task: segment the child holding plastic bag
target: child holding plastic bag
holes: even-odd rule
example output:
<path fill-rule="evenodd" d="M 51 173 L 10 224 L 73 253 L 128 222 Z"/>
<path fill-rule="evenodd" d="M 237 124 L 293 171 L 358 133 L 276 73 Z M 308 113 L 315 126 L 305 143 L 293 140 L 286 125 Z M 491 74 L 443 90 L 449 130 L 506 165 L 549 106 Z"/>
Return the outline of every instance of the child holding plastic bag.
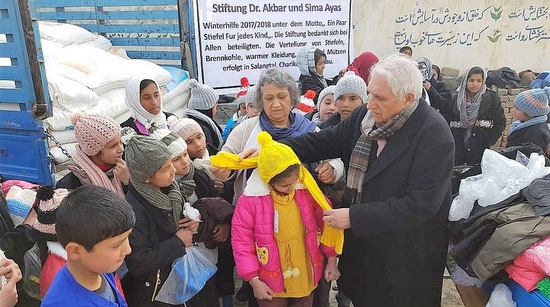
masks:
<path fill-rule="evenodd" d="M 132 281 L 132 291 L 127 291 L 127 298 L 129 306 L 170 306 L 154 300 L 171 272 L 174 261 L 182 257 L 193 244 L 193 228 L 191 219 L 183 216 L 183 199 L 179 188 L 174 182 L 176 170 L 172 163 L 172 156 L 167 146 L 158 140 L 148 137 L 138 135 L 131 137 L 126 146 L 126 156 L 131 176 L 126 200 L 130 203 L 136 215 L 136 224 L 129 238 L 133 253 L 127 256 L 126 261 Z M 185 304 L 189 306 L 217 306 L 218 302 L 216 296 L 208 292 L 204 289 Z"/>
<path fill-rule="evenodd" d="M 328 281 L 336 280 L 340 274 L 336 264 L 336 255 L 341 253 L 343 242 L 343 231 L 330 227 L 322 221 L 323 210 L 330 209 L 329 201 L 322 193 L 311 174 L 304 168 L 291 148 L 272 140 L 271 136 L 266 132 L 261 132 L 258 136 L 258 141 L 262 148 L 258 156 L 240 161 L 238 155 L 223 152 L 211 158 L 213 166 L 234 169 L 244 169 L 258 167 L 253 172 L 242 195 L 238 201 L 232 221 L 232 241 L 237 271 L 245 280 L 250 282 L 260 306 L 270 306 L 278 303 L 285 304 L 289 302 L 303 306 L 313 306 L 313 291 L 322 276 Z M 328 264 L 324 267 L 324 255 L 328 257 Z M 321 233 L 320 245 L 317 237 Z"/>

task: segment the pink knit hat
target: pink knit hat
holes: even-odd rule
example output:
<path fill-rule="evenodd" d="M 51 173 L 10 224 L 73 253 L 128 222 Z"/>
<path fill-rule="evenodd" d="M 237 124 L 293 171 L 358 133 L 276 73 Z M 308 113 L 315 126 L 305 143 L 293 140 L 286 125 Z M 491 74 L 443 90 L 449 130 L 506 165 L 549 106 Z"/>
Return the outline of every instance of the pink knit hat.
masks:
<path fill-rule="evenodd" d="M 182 118 L 177 120 L 176 120 L 170 124 L 170 129 L 178 134 L 186 141 L 189 137 L 198 132 L 204 134 L 204 133 L 201 127 L 195 120 L 187 118 Z"/>
<path fill-rule="evenodd" d="M 74 132 L 76 140 L 82 151 L 89 156 L 94 156 L 104 148 L 108 142 L 112 140 L 116 134 L 120 134 L 120 127 L 116 121 L 109 117 L 98 114 L 87 114 L 77 113 L 72 116 L 71 120 L 74 126 Z"/>

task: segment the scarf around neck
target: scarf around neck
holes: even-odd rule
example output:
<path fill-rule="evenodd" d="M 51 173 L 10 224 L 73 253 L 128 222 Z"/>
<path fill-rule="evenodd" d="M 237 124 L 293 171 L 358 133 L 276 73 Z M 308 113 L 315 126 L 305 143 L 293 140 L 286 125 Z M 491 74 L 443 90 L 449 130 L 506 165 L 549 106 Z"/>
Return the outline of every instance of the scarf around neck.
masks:
<path fill-rule="evenodd" d="M 509 132 L 510 134 L 514 132 L 515 131 L 523 129 L 528 127 L 531 126 L 542 123 L 545 123 L 548 119 L 546 115 L 544 115 L 540 116 L 534 117 L 526 121 L 522 122 L 518 120 L 514 121 L 510 126 Z"/>
<path fill-rule="evenodd" d="M 134 180 L 133 181 L 131 176 L 130 180 L 133 186 L 139 194 L 147 200 L 149 204 L 155 207 L 172 213 L 176 225 L 178 225 L 181 215 L 183 211 L 183 200 L 182 195 L 178 186 L 175 182 L 168 187 L 163 189 L 168 189 L 168 193 L 166 194 L 153 188 L 145 183 Z"/>
<path fill-rule="evenodd" d="M 178 175 L 177 182 L 180 188 L 183 198 L 187 199 L 192 195 L 196 188 L 196 183 L 193 178 L 194 177 L 195 169 L 193 163 L 190 163 L 189 169 L 189 173 L 187 175 L 179 176 Z"/>
<path fill-rule="evenodd" d="M 299 136 L 305 133 L 315 131 L 316 124 L 302 116 L 298 116 L 294 113 L 289 113 L 290 124 L 288 127 L 282 128 L 277 128 L 272 124 L 264 111 L 262 111 L 259 116 L 259 121 L 262 131 L 266 131 L 272 136 L 273 140 L 278 140 L 292 137 Z"/>
<path fill-rule="evenodd" d="M 95 164 L 92 161 L 82 150 L 78 144 L 76 147 L 76 154 L 72 158 L 73 162 L 85 172 L 92 185 L 99 186 L 110 190 L 124 197 L 124 194 L 120 180 L 114 174 L 112 180 Z"/>
<path fill-rule="evenodd" d="M 374 129 L 375 122 L 371 111 L 367 112 L 361 123 L 361 134 L 351 154 L 348 170 L 346 186 L 343 198 L 343 205 L 348 207 L 361 201 L 363 190 L 363 181 L 369 165 L 369 161 L 373 140 L 386 140 L 392 136 L 402 127 L 417 108 L 419 100 L 416 101 L 395 115 L 387 122 L 379 128 Z"/>

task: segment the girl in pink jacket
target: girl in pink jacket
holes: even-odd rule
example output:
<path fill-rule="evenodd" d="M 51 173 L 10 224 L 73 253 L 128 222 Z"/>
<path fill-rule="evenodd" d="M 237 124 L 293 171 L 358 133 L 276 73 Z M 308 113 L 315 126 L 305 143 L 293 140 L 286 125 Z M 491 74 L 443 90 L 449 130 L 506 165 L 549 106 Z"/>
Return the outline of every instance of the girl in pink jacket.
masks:
<path fill-rule="evenodd" d="M 288 301 L 301 306 L 313 306 L 313 291 L 322 276 L 328 281 L 336 280 L 340 275 L 336 262 L 337 253 L 341 253 L 343 241 L 343 232 L 330 227 L 323 222 L 323 209 L 331 209 L 327 198 L 323 195 L 310 173 L 303 167 L 291 148 L 272 140 L 268 132 L 261 132 L 258 136 L 258 141 L 262 148 L 258 156 L 240 161 L 237 155 L 221 153 L 210 158 L 213 166 L 240 169 L 258 167 L 252 173 L 243 194 L 239 199 L 232 220 L 232 243 L 237 271 L 245 281 L 249 281 L 260 306 L 286 306 Z M 324 256 L 329 257 L 325 268 Z"/>

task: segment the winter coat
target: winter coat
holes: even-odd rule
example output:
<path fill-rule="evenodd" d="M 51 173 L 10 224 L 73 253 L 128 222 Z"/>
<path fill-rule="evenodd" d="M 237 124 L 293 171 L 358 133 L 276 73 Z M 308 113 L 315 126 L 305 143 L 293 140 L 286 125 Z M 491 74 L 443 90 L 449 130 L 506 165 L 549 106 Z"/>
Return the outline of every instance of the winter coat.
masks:
<path fill-rule="evenodd" d="M 507 141 L 506 148 L 529 142 L 533 143 L 542 149 L 543 152 L 547 152 L 548 147 L 550 144 L 550 131 L 547 123 L 540 123 L 521 129 L 517 130 L 513 132 L 508 136 Z"/>
<path fill-rule="evenodd" d="M 340 257 L 339 266 L 342 275 L 338 281 L 339 290 L 352 300 L 355 306 L 440 306 L 442 281 L 448 243 L 446 228 L 451 199 L 451 180 L 454 156 L 454 142 L 448 126 L 443 117 L 421 99 L 417 108 L 402 127 L 390 138 L 380 155 L 376 158 L 377 144 L 373 143 L 369 166 L 364 179 L 361 203 L 352 205 L 349 212 L 352 229 L 346 230 L 343 253 Z M 361 122 L 367 112 L 366 106 L 361 106 L 354 111 L 350 117 L 333 127 L 322 130 L 316 134 L 311 133 L 281 141 L 292 147 L 302 162 L 338 157 L 348 166 L 353 149 L 360 135 Z"/>
<path fill-rule="evenodd" d="M 448 108 L 448 106 L 452 101 L 452 95 L 443 82 L 439 81 L 432 77 L 430 81 L 431 87 L 427 92 L 430 100 L 430 105 L 435 108 L 439 110 L 440 109 L 444 109 Z"/>
<path fill-rule="evenodd" d="M 256 139 L 257 135 L 262 131 L 262 129 L 259 123 L 259 116 L 247 120 L 238 125 L 230 134 L 226 142 L 220 151 L 238 154 L 249 148 L 258 148 L 260 147 Z M 233 204 L 236 205 L 237 201 L 246 185 L 246 179 L 245 177 L 246 171 L 239 171 L 235 173 L 234 190 Z M 343 176 L 344 171 L 343 162 L 339 159 L 334 159 L 329 161 L 334 170 L 337 181 Z M 319 131 L 318 127 L 315 131 Z M 312 162 L 318 162 L 318 160 Z"/>
<path fill-rule="evenodd" d="M 277 243 L 274 234 L 274 207 L 269 188 L 262 181 L 256 169 L 249 179 L 243 195 L 240 197 L 232 219 L 232 246 L 238 274 L 246 281 L 257 276 L 275 292 L 284 292 L 284 284 L 281 266 L 281 255 L 279 255 Z M 317 284 L 324 271 L 324 261 L 323 254 L 329 257 L 336 257 L 334 249 L 323 245 L 319 246 L 318 239 L 318 233 L 323 230 L 324 224 L 323 219 L 323 211 L 303 185 L 296 190 L 294 198 L 299 208 L 306 231 L 306 245 L 313 269 L 314 283 Z"/>
<path fill-rule="evenodd" d="M 153 206 L 130 185 L 126 198 L 132 207 L 136 216 L 136 222 L 129 239 L 132 251 L 126 258 L 126 262 L 132 282 L 132 290 L 125 289 L 128 302 L 130 306 L 166 306 L 158 302 L 152 305 L 152 300 L 161 288 L 171 271 L 173 261 L 185 255 L 185 246 L 175 234 L 177 230 L 177 226 L 171 213 Z"/>
<path fill-rule="evenodd" d="M 341 120 L 340 114 L 339 113 L 335 113 L 331 116 L 320 125 L 320 129 L 323 129 L 331 127 L 337 125 Z"/>
<path fill-rule="evenodd" d="M 451 123 L 451 129 L 455 142 L 455 165 L 468 164 L 480 164 L 484 150 L 495 144 L 498 139 L 502 134 L 506 125 L 506 120 L 500 98 L 497 93 L 487 90 L 482 97 L 479 110 L 478 121 L 485 120 L 492 122 L 492 128 L 473 127 L 467 148 L 464 143 L 464 139 L 467 129 L 461 128 L 453 128 L 453 122 L 460 122 L 460 115 L 457 106 L 456 96 L 450 107 L 451 109 L 440 108 L 440 110 L 447 118 Z"/>

